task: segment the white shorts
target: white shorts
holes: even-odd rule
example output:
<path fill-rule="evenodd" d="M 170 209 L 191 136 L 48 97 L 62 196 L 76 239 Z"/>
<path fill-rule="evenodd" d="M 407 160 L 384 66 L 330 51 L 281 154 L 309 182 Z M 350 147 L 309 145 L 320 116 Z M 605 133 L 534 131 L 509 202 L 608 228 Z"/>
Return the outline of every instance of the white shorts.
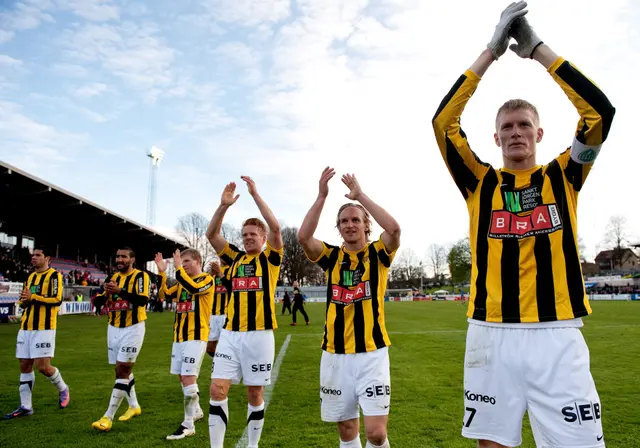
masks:
<path fill-rule="evenodd" d="M 135 363 L 143 344 L 145 332 L 145 323 L 144 321 L 128 327 L 118 328 L 108 324 L 108 334 L 107 336 L 109 364 L 116 364 L 116 362 L 129 363 Z"/>
<path fill-rule="evenodd" d="M 207 343 L 205 341 L 195 340 L 197 341 L 173 342 L 170 373 L 175 375 L 198 376 L 206 348 Z"/>
<path fill-rule="evenodd" d="M 275 352 L 275 343 L 273 330 L 264 330 L 240 332 L 222 329 L 213 363 L 211 378 L 232 380 L 233 384 L 238 384 L 242 378 L 246 386 L 265 386 L 271 384 L 271 373 Z"/>
<path fill-rule="evenodd" d="M 208 340 L 211 341 L 219 341 L 221 331 L 224 327 L 226 320 L 226 315 L 210 315 L 210 330 Z"/>
<path fill-rule="evenodd" d="M 23 359 L 51 358 L 54 357 L 55 345 L 55 340 L 56 330 L 21 330 L 18 332 L 16 348 L 16 358 Z"/>
<path fill-rule="evenodd" d="M 537 447 L 541 448 L 562 447 L 599 448 L 604 447 L 602 424 L 602 408 L 590 370 L 589 351 L 579 328 L 500 328 L 470 323 L 467 334 L 464 373 L 464 414 L 462 435 L 467 438 L 488 440 L 512 447 L 521 445 L 522 420 L 526 410 L 528 412 Z"/>
<path fill-rule="evenodd" d="M 324 422 L 341 422 L 359 417 L 359 405 L 365 416 L 375 416 L 388 415 L 390 406 L 390 397 L 391 391 L 388 346 L 371 352 L 352 354 L 336 354 L 323 351 L 321 359 L 320 381 L 321 417 Z"/>

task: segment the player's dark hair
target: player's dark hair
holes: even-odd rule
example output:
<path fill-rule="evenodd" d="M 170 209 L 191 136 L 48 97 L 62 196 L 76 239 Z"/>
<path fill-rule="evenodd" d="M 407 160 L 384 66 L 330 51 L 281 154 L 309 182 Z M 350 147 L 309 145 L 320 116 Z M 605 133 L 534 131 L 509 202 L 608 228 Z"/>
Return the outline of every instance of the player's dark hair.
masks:
<path fill-rule="evenodd" d="M 52 252 L 50 248 L 48 246 L 40 245 L 35 245 L 33 249 L 33 251 L 38 250 L 40 250 L 43 254 L 46 257 L 50 257 L 52 256 Z"/>
<path fill-rule="evenodd" d="M 131 247 L 127 246 L 123 246 L 118 249 L 119 250 L 121 250 L 128 251 L 130 259 L 131 258 L 135 258 L 135 253 Z"/>

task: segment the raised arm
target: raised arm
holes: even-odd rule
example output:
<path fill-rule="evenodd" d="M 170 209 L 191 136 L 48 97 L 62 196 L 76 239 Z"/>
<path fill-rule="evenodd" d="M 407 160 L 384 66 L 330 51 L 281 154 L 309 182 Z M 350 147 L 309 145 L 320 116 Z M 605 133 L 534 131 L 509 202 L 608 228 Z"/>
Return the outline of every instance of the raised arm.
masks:
<path fill-rule="evenodd" d="M 346 174 L 342 176 L 342 182 L 349 188 L 350 192 L 344 196 L 348 198 L 360 202 L 363 207 L 370 213 L 372 218 L 382 227 L 384 231 L 381 237 L 387 251 L 391 253 L 398 249 L 400 242 L 401 230 L 397 221 L 385 210 L 365 194 L 363 192 L 357 180 L 354 175 Z"/>
<path fill-rule="evenodd" d="M 267 240 L 270 246 L 277 250 L 283 249 L 283 242 L 280 230 L 280 225 L 273 213 L 258 193 L 255 183 L 249 176 L 241 176 L 241 179 L 246 182 L 250 194 L 253 198 L 263 218 L 264 218 L 269 229 Z"/>
<path fill-rule="evenodd" d="M 225 186 L 221 197 L 221 201 L 212 218 L 205 235 L 217 253 L 219 253 L 224 249 L 228 242 L 221 236 L 221 229 L 224 217 L 228 208 L 236 202 L 240 195 L 235 195 L 236 184 L 233 181 Z"/>
<path fill-rule="evenodd" d="M 158 296 L 160 300 L 169 301 L 171 302 L 176 296 L 177 292 L 178 284 L 173 285 L 170 289 L 167 286 L 167 282 L 166 269 L 167 265 L 161 253 L 157 253 L 154 260 L 158 268 L 158 274 L 161 279 L 161 283 L 158 289 Z"/>
<path fill-rule="evenodd" d="M 543 65 L 563 90 L 578 112 L 580 117 L 571 149 L 570 157 L 576 163 L 582 165 L 589 165 L 594 161 L 600 150 L 602 143 L 606 140 L 616 110 L 605 95 L 596 85 L 569 62 L 560 57 L 540 39 L 526 19 L 523 17 L 514 22 L 510 33 L 518 43 L 510 46 L 513 51 L 521 57 L 534 59 Z M 584 166 L 583 172 L 576 184 L 581 184 L 589 168 Z"/>
<path fill-rule="evenodd" d="M 502 12 L 500 21 L 496 27 L 492 38 L 485 49 L 471 66 L 456 82 L 440 104 L 432 120 L 435 136 L 442 156 L 458 188 L 465 199 L 475 192 L 480 181 L 489 169 L 489 165 L 481 161 L 472 150 L 460 125 L 460 118 L 467 103 L 475 91 L 482 77 L 493 62 L 503 55 L 508 47 L 510 26 L 518 18 L 526 14 L 526 3 L 521 1 L 510 5 Z"/>
<path fill-rule="evenodd" d="M 322 242 L 314 237 L 315 232 L 329 191 L 328 186 L 328 182 L 335 174 L 335 170 L 327 166 L 323 171 L 319 183 L 319 193 L 314 203 L 306 215 L 298 232 L 298 239 L 304 250 L 307 257 L 312 260 L 317 260 L 323 252 L 323 246 Z"/>

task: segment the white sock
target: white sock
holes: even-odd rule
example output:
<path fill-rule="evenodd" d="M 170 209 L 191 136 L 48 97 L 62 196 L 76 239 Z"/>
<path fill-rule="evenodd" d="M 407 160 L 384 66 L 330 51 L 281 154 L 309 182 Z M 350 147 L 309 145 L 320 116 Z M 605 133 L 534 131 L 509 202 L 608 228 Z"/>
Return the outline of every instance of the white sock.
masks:
<path fill-rule="evenodd" d="M 347 442 L 340 440 L 340 448 L 362 448 L 361 442 L 360 440 L 360 436 L 359 434 L 352 440 Z"/>
<path fill-rule="evenodd" d="M 33 409 L 32 404 L 32 391 L 35 381 L 35 375 L 33 371 L 29 373 L 20 373 L 20 384 L 19 389 L 21 404 L 22 407 L 29 410 Z"/>
<path fill-rule="evenodd" d="M 53 385 L 57 387 L 60 392 L 64 391 L 67 387 L 66 383 L 63 380 L 59 371 L 56 367 L 53 375 L 47 378 Z"/>
<path fill-rule="evenodd" d="M 116 381 L 112 393 L 109 406 L 105 414 L 105 416 L 109 417 L 112 421 L 122 401 L 127 393 L 129 380 L 127 379 L 116 379 Z"/>
<path fill-rule="evenodd" d="M 263 403 L 257 406 L 248 405 L 247 419 L 248 429 L 248 448 L 257 448 L 259 443 L 264 423 L 264 400 Z"/>
<path fill-rule="evenodd" d="M 369 441 L 367 440 L 366 448 L 390 448 L 390 444 L 387 438 L 384 443 L 381 445 L 375 445 Z"/>
<path fill-rule="evenodd" d="M 218 401 L 210 400 L 209 417 L 209 431 L 211 448 L 223 448 L 224 438 L 227 427 L 228 417 L 229 413 L 228 408 L 228 399 Z"/>
<path fill-rule="evenodd" d="M 139 407 L 139 403 L 138 403 L 134 385 L 135 385 L 134 376 L 132 372 L 129 377 L 129 385 L 128 383 L 129 391 L 127 396 L 129 407 L 133 408 L 137 408 Z"/>
<path fill-rule="evenodd" d="M 193 429 L 194 425 L 194 418 L 198 402 L 198 384 L 193 384 L 183 388 L 184 398 L 184 410 L 185 418 L 184 416 L 183 426 L 189 429 Z"/>

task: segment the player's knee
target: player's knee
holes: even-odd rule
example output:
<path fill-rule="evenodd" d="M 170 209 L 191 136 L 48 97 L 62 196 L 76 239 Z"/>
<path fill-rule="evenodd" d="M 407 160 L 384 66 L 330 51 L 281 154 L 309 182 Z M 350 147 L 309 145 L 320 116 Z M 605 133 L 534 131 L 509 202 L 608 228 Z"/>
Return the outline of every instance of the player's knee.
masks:
<path fill-rule="evenodd" d="M 377 445 L 382 445 L 387 438 L 387 433 L 386 428 L 382 425 L 377 425 L 370 428 L 365 429 L 367 441 L 368 439 L 372 444 Z"/>
<path fill-rule="evenodd" d="M 210 388 L 210 396 L 212 400 L 219 401 L 226 399 L 228 392 L 229 386 L 224 383 L 213 379 Z"/>
<path fill-rule="evenodd" d="M 259 405 L 263 400 L 263 388 L 261 387 L 248 387 L 247 389 L 247 393 L 248 401 L 254 405 Z"/>
<path fill-rule="evenodd" d="M 338 422 L 338 429 L 341 440 L 346 441 L 350 441 L 354 439 L 359 433 L 359 419 L 354 419 L 343 422 Z"/>

